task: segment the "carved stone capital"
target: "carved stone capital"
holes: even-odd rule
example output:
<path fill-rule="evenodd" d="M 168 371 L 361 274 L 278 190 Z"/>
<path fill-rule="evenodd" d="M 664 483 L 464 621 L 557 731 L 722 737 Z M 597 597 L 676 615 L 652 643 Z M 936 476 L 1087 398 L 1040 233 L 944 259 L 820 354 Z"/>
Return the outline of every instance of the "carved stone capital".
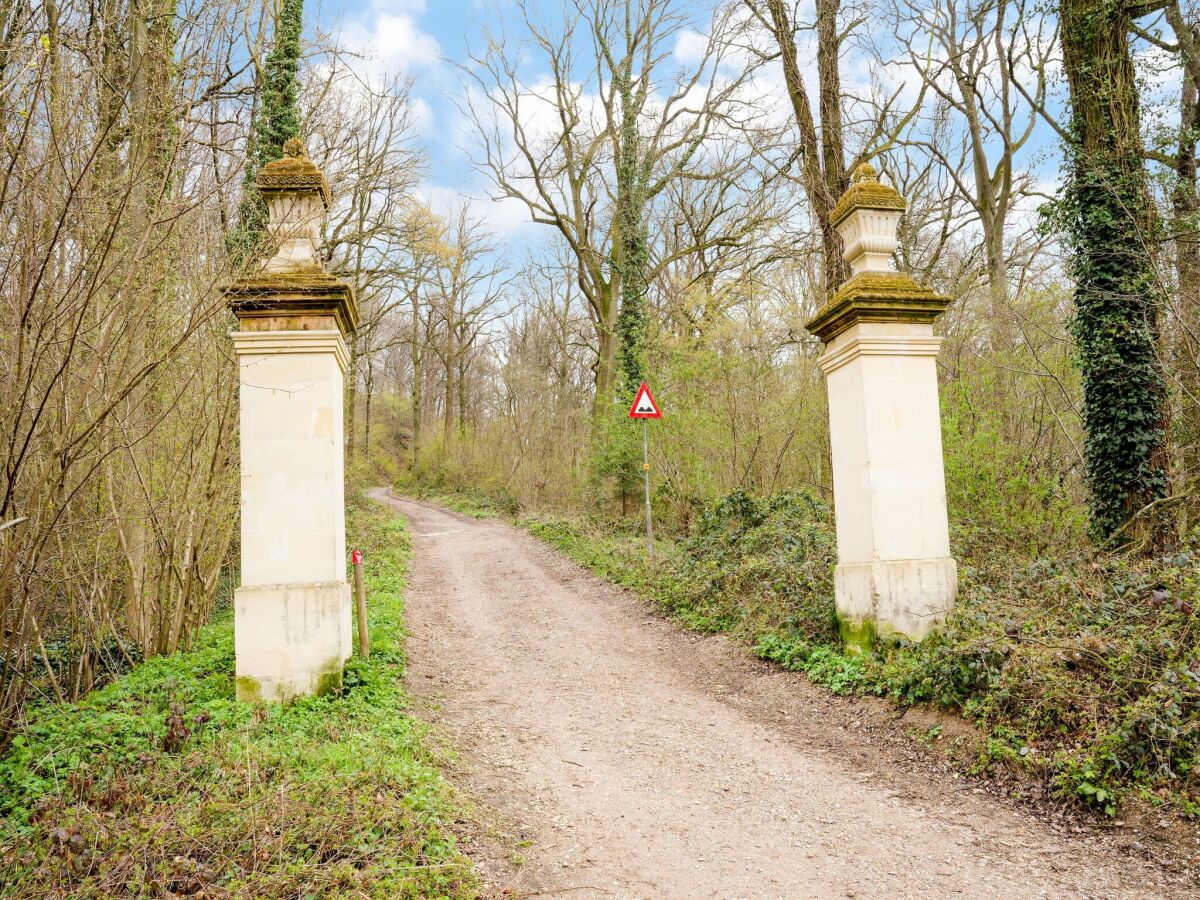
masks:
<path fill-rule="evenodd" d="M 286 331 L 336 328 L 348 337 L 358 325 L 358 314 L 352 287 L 327 271 L 319 255 L 323 219 L 331 198 L 329 186 L 321 170 L 310 160 L 300 140 L 292 139 L 285 146 L 285 157 L 263 166 L 256 183 L 267 205 L 269 217 L 267 228 L 275 249 L 255 273 L 223 287 L 224 294 L 243 331 Z"/>
<path fill-rule="evenodd" d="M 832 212 L 832 220 L 844 242 L 843 258 L 849 263 L 853 274 L 806 324 L 806 328 L 826 343 L 858 321 L 933 322 L 944 310 L 949 301 L 930 289 L 918 284 L 909 275 L 895 271 L 892 256 L 898 244 L 897 233 L 900 218 L 906 208 L 906 201 L 894 187 L 880 183 L 873 167 L 864 163 L 856 170 L 852 184 Z"/>
<path fill-rule="evenodd" d="M 806 324 L 806 328 L 827 344 L 836 336 L 858 321 L 932 323 L 945 309 L 950 300 L 917 283 L 905 273 L 891 272 L 861 272 L 848 279 L 831 299 Z"/>

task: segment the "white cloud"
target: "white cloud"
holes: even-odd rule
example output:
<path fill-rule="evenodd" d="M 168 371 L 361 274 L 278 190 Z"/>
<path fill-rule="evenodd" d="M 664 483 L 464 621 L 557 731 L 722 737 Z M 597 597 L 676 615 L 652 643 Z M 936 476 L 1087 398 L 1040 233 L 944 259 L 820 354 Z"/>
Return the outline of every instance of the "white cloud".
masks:
<path fill-rule="evenodd" d="M 416 68 L 436 65 L 440 62 L 441 52 L 439 44 L 432 36 L 421 30 L 412 16 L 384 14 L 375 18 L 371 44 L 375 55 L 381 60 L 407 68 Z"/>
<path fill-rule="evenodd" d="M 487 186 L 479 183 L 479 178 L 473 173 L 457 185 L 426 183 L 416 191 L 435 213 L 448 219 L 462 204 L 466 204 L 472 217 L 483 222 L 488 231 L 504 242 L 511 244 L 515 241 L 523 246 L 535 244 L 545 236 L 543 227 L 531 222 L 527 206 L 521 201 L 511 198 L 492 200 L 486 194 Z"/>
<path fill-rule="evenodd" d="M 377 0 L 344 25 L 343 34 L 347 44 L 367 56 L 373 68 L 413 70 L 437 68 L 441 63 L 442 51 L 437 39 L 420 27 L 419 20 L 425 9 L 424 0 Z"/>

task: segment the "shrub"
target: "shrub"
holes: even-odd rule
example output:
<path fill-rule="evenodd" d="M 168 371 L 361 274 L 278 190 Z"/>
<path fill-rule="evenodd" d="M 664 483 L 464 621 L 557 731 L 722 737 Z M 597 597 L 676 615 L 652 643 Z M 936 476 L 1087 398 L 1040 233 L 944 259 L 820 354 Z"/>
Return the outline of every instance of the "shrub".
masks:
<path fill-rule="evenodd" d="M 836 560 L 836 544 L 827 509 L 803 492 L 789 492 L 758 499 L 742 491 L 736 491 L 705 507 L 681 546 L 674 573 L 678 591 L 672 606 L 695 615 L 699 613 L 722 628 L 743 627 L 754 634 L 774 626 L 818 643 L 835 644 L 838 625 L 833 600 L 833 571 Z"/>
<path fill-rule="evenodd" d="M 991 730 L 1005 729 L 1048 765 L 1058 792 L 1110 811 L 1134 784 L 1187 800 L 1200 789 L 1195 770 L 1200 756 L 1200 652 L 1194 608 L 1198 574 L 1191 552 L 1137 563 L 1109 555 L 1081 554 L 1020 564 L 999 554 L 977 566 L 964 566 L 958 606 L 941 629 L 918 645 L 881 650 L 872 662 L 891 695 L 901 703 L 930 702 L 964 711 Z"/>

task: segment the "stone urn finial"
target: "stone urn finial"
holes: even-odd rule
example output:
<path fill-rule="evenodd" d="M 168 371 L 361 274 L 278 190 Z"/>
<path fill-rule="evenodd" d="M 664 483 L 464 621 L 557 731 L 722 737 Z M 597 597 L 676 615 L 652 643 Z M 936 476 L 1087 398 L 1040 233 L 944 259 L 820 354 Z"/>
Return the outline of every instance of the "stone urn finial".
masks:
<path fill-rule="evenodd" d="M 257 177 L 257 186 L 268 207 L 269 221 L 268 230 L 276 247 L 275 254 L 264 263 L 263 271 L 270 273 L 302 272 L 308 270 L 324 270 L 318 255 L 320 244 L 320 233 L 325 211 L 330 203 L 330 188 L 324 175 L 308 156 L 303 142 L 293 137 L 284 144 L 285 157 L 265 165 Z"/>
<path fill-rule="evenodd" d="M 871 180 L 877 180 L 875 177 L 877 173 L 874 167 L 868 162 L 864 161 L 857 166 L 851 179 L 854 183 Z"/>
<path fill-rule="evenodd" d="M 243 330 L 267 330 L 285 325 L 300 329 L 339 329 L 343 336 L 349 336 L 357 326 L 358 315 L 352 286 L 327 271 L 320 255 L 322 225 L 331 200 L 330 186 L 321 170 L 308 155 L 303 141 L 292 137 L 283 146 L 284 156 L 265 165 L 257 175 L 257 187 L 267 206 L 269 219 L 267 227 L 274 248 L 272 254 L 257 269 L 223 287 L 230 306 L 241 322 Z"/>
<path fill-rule="evenodd" d="M 831 212 L 831 222 L 844 241 L 843 257 L 850 266 L 851 276 L 818 311 L 805 327 L 826 343 L 858 321 L 900 321 L 932 323 L 945 308 L 948 301 L 929 288 L 918 284 L 907 274 L 896 270 L 892 257 L 898 246 L 897 228 L 907 206 L 905 198 L 891 185 L 882 183 L 874 166 L 864 162 L 855 167 L 850 186 Z"/>
<path fill-rule="evenodd" d="M 875 168 L 865 161 L 855 169 L 851 186 L 831 213 L 832 222 L 842 236 L 844 244 L 843 255 L 855 275 L 861 272 L 893 272 L 891 257 L 897 246 L 897 231 L 900 218 L 906 208 L 906 201 L 892 186 L 879 183 Z"/>

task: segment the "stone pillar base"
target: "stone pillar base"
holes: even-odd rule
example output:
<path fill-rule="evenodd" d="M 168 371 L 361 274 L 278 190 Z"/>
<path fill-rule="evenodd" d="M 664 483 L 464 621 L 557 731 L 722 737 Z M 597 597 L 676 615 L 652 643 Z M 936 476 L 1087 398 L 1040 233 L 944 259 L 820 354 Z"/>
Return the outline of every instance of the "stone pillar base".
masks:
<path fill-rule="evenodd" d="M 957 566 L 954 558 L 944 558 L 880 561 L 840 564 L 835 569 L 835 593 L 844 646 L 851 653 L 865 653 L 876 636 L 901 635 L 913 641 L 920 641 L 934 627 L 942 622 L 954 605 L 957 593 Z"/>
<path fill-rule="evenodd" d="M 241 702 L 286 701 L 299 696 L 331 693 L 341 689 L 343 665 L 352 653 L 351 593 L 348 582 L 323 582 L 239 587 L 235 592 L 236 695 Z"/>

